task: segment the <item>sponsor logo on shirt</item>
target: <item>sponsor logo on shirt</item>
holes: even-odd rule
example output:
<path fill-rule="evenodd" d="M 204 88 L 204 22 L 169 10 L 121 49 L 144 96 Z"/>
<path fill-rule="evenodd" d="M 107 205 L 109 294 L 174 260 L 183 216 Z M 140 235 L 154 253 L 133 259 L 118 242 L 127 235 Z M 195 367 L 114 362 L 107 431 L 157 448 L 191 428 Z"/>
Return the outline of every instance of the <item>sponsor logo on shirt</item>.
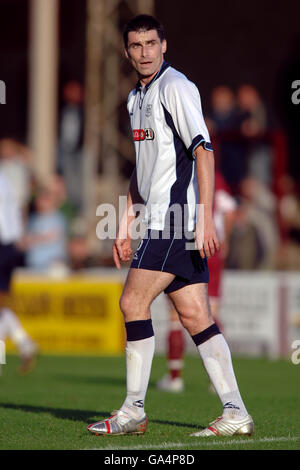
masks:
<path fill-rule="evenodd" d="M 146 128 L 148 129 L 133 129 L 133 135 L 134 141 L 153 140 L 154 138 L 154 131 L 150 128 Z"/>

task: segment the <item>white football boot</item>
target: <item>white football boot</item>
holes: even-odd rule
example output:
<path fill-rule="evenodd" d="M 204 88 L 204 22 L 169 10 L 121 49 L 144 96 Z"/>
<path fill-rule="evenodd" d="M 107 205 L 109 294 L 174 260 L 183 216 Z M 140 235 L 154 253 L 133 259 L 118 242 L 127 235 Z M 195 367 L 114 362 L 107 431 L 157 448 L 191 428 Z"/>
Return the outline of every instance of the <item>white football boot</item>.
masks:
<path fill-rule="evenodd" d="M 146 431 L 148 423 L 148 419 L 145 414 L 143 418 L 137 419 L 134 418 L 128 414 L 120 410 L 114 410 L 109 418 L 103 420 L 89 425 L 87 429 L 92 433 L 96 435 L 113 435 L 136 434 L 144 434 Z"/>
<path fill-rule="evenodd" d="M 249 414 L 245 417 L 238 420 L 236 419 L 231 419 L 225 415 L 218 418 L 214 421 L 210 423 L 208 427 L 196 433 L 190 434 L 190 436 L 199 437 L 222 436 L 245 435 L 249 436 L 253 434 L 254 430 L 254 423 L 252 418 Z"/>

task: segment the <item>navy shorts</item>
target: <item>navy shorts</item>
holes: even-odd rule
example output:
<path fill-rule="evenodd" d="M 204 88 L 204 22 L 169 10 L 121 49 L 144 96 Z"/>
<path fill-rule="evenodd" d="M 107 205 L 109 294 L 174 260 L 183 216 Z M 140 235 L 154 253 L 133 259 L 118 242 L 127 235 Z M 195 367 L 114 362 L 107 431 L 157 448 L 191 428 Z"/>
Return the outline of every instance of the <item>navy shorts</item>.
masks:
<path fill-rule="evenodd" d="M 174 274 L 175 278 L 163 292 L 170 293 L 188 285 L 199 283 L 209 283 L 209 273 L 207 259 L 203 259 L 198 251 L 195 247 L 193 239 L 184 237 L 180 238 L 176 237 L 176 233 L 171 233 L 166 240 L 164 232 L 155 230 L 147 230 L 144 238 L 141 242 L 133 257 L 131 268 L 152 270 L 166 272 Z"/>
<path fill-rule="evenodd" d="M 9 292 L 11 280 L 14 269 L 21 264 L 21 253 L 15 248 L 14 244 L 9 244 L 5 245 L 0 243 L 0 292 Z"/>

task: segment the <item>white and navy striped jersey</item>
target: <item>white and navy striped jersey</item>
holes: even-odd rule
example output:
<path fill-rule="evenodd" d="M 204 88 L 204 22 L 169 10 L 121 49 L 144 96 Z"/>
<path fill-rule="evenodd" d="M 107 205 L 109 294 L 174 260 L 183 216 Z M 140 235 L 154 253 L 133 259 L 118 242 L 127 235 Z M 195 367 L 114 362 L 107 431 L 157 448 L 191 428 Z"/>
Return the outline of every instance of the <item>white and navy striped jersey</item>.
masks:
<path fill-rule="evenodd" d="M 175 204 L 179 204 L 182 208 L 182 214 L 185 204 L 188 210 L 180 225 L 191 231 L 195 228 L 195 218 L 196 196 L 193 181 L 195 162 L 193 152 L 200 143 L 207 150 L 212 151 L 209 135 L 203 116 L 199 91 L 196 86 L 181 73 L 164 62 L 160 70 L 148 85 L 142 88 L 139 82 L 135 89 L 130 92 L 128 99 L 128 110 L 130 117 L 136 154 L 136 168 L 138 189 L 146 207 L 146 214 L 145 221 L 148 227 L 155 230 L 163 230 L 168 224 L 176 226 L 178 221 L 169 221 L 170 213 L 169 209 Z"/>
<path fill-rule="evenodd" d="M 23 234 L 23 227 L 22 220 L 21 211 L 16 201 L 14 193 L 7 178 L 0 171 L 0 244 L 5 245 L 18 241 Z"/>

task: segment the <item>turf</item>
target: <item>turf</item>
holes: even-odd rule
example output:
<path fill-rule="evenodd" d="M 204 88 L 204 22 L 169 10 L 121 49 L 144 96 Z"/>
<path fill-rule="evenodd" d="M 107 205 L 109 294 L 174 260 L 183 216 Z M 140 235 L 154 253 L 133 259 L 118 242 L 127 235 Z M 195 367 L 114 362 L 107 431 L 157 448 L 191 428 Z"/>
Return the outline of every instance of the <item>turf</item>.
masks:
<path fill-rule="evenodd" d="M 255 432 L 252 437 L 202 438 L 189 437 L 189 434 L 204 427 L 221 413 L 219 399 L 208 391 L 208 381 L 199 357 L 186 357 L 184 373 L 186 392 L 179 394 L 160 392 L 155 387 L 155 383 L 165 371 L 165 359 L 159 356 L 155 356 L 146 403 L 149 425 L 147 433 L 142 436 L 95 436 L 88 433 L 85 426 L 109 415 L 110 411 L 120 406 L 124 398 L 125 388 L 125 358 L 96 357 L 69 357 L 41 356 L 35 369 L 25 377 L 19 376 L 17 370 L 19 359 L 14 356 L 8 356 L 0 378 L 0 450 L 39 450 L 54 449 L 61 450 L 84 449 L 166 449 L 170 450 L 223 449 L 259 449 L 300 449 L 300 365 L 293 365 L 289 360 L 273 361 L 266 359 L 234 358 L 234 365 L 241 392 L 248 409 L 255 421 Z"/>

